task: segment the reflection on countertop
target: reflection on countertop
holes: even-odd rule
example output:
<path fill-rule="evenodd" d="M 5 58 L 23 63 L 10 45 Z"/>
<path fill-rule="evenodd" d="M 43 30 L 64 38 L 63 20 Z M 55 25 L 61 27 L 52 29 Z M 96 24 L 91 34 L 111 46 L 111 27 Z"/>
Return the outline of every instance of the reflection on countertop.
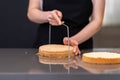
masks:
<path fill-rule="evenodd" d="M 39 56 L 38 55 L 40 64 L 46 65 L 46 63 L 49 67 L 50 73 L 54 68 L 51 67 L 54 66 L 63 65 L 63 66 L 68 72 L 68 74 L 73 73 L 69 70 L 71 70 L 71 68 L 76 70 L 80 70 L 78 69 L 82 68 L 90 73 L 95 74 L 110 74 L 114 73 L 116 74 L 120 74 L 120 64 L 93 64 L 87 63 L 82 61 L 82 54 L 81 56 L 79 55 L 80 56 L 75 56 L 75 57 L 70 59 L 70 61 L 68 58 L 60 59 L 52 58 L 48 58 Z M 91 52 L 115 52 L 120 54 L 120 49 L 111 48 L 113 49 L 98 48 L 100 49 L 85 50 L 82 51 L 82 53 Z M 79 73 L 78 71 L 77 73 Z"/>
<path fill-rule="evenodd" d="M 0 80 L 35 80 L 73 80 L 77 79 L 86 80 L 119 80 L 120 66 L 120 64 L 110 65 L 98 65 L 85 63 L 81 61 L 81 57 L 80 56 L 76 56 L 74 60 L 71 60 L 70 64 L 63 64 L 65 65 L 59 64 L 44 64 L 39 62 L 39 57 L 36 55 L 38 50 L 36 49 L 24 49 L 18 48 L 17 49 L 11 48 L 13 49 L 6 48 L 5 48 L 0 49 Z M 95 48 L 92 50 L 84 50 L 81 52 L 98 51 L 105 51 L 120 52 L 120 48 Z"/>

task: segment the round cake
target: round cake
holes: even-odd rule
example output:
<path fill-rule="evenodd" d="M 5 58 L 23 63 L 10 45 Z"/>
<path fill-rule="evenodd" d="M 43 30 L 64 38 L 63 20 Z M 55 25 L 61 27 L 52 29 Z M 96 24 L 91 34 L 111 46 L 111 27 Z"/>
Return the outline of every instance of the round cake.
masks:
<path fill-rule="evenodd" d="M 108 52 L 90 52 L 88 53 L 84 53 L 82 56 L 82 61 L 84 62 L 98 64 L 115 64 L 120 63 L 120 54 L 116 53 Z"/>
<path fill-rule="evenodd" d="M 68 47 L 67 45 L 53 44 L 46 44 L 48 45 L 43 45 L 39 47 L 39 55 L 44 57 L 55 58 L 65 58 L 69 56 L 72 57 L 74 56 L 73 49 L 73 47 L 71 46 Z M 68 51 L 69 49 L 69 53 Z"/>

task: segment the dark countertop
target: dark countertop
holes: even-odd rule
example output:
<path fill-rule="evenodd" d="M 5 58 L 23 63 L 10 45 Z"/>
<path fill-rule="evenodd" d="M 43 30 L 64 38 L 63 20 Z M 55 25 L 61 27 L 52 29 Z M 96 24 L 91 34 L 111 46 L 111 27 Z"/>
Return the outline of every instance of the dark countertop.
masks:
<path fill-rule="evenodd" d="M 70 61 L 75 63 L 70 63 L 69 67 L 70 66 L 72 66 L 68 69 L 66 69 L 66 66 L 68 66 L 68 64 L 57 64 L 57 59 L 56 62 L 55 60 L 56 64 L 48 63 L 50 64 L 44 64 L 39 62 L 39 58 L 40 59 L 37 54 L 37 49 L 10 49 L 6 48 L 8 49 L 0 49 L 0 80 L 35 80 L 54 80 L 52 79 L 59 80 L 70 80 L 77 79 L 92 80 L 90 79 L 99 80 L 111 80 L 116 79 L 114 80 L 119 80 L 120 68 L 120 64 L 110 65 L 98 65 L 85 63 L 81 61 L 79 56 L 75 57 L 75 60 Z M 120 53 L 120 48 L 96 48 L 98 49 L 94 49 L 91 51 L 103 51 L 116 52 Z M 86 50 L 87 52 L 91 50 Z M 78 64 L 75 64 L 76 62 Z"/>

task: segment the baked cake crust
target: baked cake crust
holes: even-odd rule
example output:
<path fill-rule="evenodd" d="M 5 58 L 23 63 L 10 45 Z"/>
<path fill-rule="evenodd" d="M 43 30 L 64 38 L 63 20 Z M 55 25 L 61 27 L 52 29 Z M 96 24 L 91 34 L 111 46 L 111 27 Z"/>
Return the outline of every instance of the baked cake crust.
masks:
<path fill-rule="evenodd" d="M 64 58 L 68 57 L 68 46 L 67 45 L 53 44 L 49 44 L 47 45 L 43 45 L 39 47 L 39 52 L 40 56 L 52 58 Z M 73 57 L 74 56 L 73 52 L 73 48 L 74 47 L 70 46 L 70 57 Z"/>
<path fill-rule="evenodd" d="M 89 53 L 84 53 L 82 56 L 82 61 L 84 62 L 96 64 L 116 64 L 120 63 L 120 54 L 116 53 L 108 52 L 91 52 Z"/>

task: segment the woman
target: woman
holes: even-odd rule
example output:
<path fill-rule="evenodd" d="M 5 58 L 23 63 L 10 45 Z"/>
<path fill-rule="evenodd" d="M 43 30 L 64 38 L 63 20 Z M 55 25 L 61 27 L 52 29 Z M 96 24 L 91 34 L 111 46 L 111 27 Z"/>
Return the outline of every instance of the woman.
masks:
<path fill-rule="evenodd" d="M 68 0 L 29 0 L 28 14 L 27 14 L 29 19 L 33 22 L 40 24 L 40 25 L 38 29 L 38 33 L 37 38 L 35 43 L 35 47 L 39 47 L 39 46 L 44 44 L 48 44 L 49 24 L 50 25 L 52 26 L 52 40 L 51 38 L 52 43 L 59 44 L 63 44 L 61 43 L 67 44 L 69 39 L 70 45 L 74 47 L 74 52 L 76 55 L 80 53 L 80 50 L 78 49 L 88 49 L 93 47 L 93 45 L 92 36 L 97 32 L 98 32 L 101 27 L 102 22 L 103 20 L 105 4 L 105 0 Z M 66 33 L 66 29 L 64 25 L 62 24 L 67 24 L 65 25 L 69 26 L 70 33 L 70 37 L 68 40 Z"/>

